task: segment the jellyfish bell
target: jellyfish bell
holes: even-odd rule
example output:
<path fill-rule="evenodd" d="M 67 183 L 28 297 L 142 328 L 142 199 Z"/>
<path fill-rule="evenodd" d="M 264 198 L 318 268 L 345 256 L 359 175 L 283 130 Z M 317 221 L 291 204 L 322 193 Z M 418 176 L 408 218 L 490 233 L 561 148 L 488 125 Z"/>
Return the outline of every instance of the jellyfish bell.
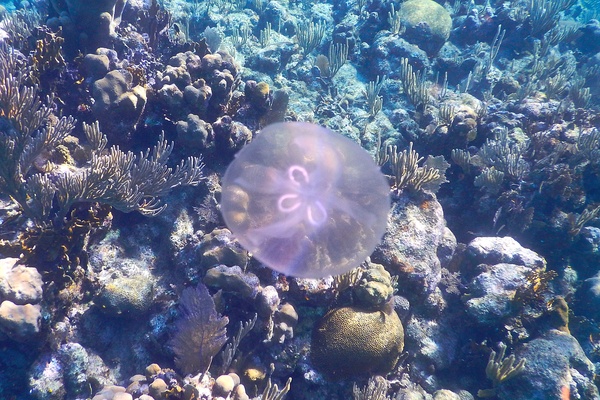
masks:
<path fill-rule="evenodd" d="M 238 153 L 224 175 L 222 183 L 221 211 L 227 225 L 238 240 L 254 257 L 274 270 L 287 275 L 306 278 L 317 278 L 344 273 L 356 267 L 369 256 L 380 241 L 386 229 L 388 211 L 390 207 L 389 184 L 369 154 L 356 143 L 321 126 L 303 122 L 284 122 L 270 125 L 261 130 L 258 136 Z"/>

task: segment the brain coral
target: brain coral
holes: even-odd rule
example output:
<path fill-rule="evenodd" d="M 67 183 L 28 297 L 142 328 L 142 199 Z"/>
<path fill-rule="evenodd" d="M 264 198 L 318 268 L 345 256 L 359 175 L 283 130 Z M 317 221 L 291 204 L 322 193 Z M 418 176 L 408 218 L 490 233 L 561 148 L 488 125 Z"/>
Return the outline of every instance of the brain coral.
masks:
<path fill-rule="evenodd" d="M 402 4 L 399 13 L 402 25 L 407 28 L 404 37 L 408 41 L 416 45 L 423 50 L 427 52 L 430 56 L 436 54 L 449 37 L 452 26 L 452 20 L 450 15 L 444 7 L 432 0 L 408 0 Z"/>
<path fill-rule="evenodd" d="M 404 332 L 400 319 L 394 310 L 384 311 L 365 311 L 355 307 L 343 307 L 330 310 L 316 325 L 312 335 L 311 356 L 313 362 L 317 369 L 331 379 L 342 379 L 346 377 L 372 373 L 384 373 L 390 371 L 396 364 L 404 346 Z"/>
<path fill-rule="evenodd" d="M 153 290 L 153 285 L 152 281 L 143 277 L 137 277 L 133 278 L 127 277 L 117 277 L 105 285 L 95 299 L 96 304 L 105 312 L 109 314 L 116 315 L 145 312 L 151 305 Z"/>

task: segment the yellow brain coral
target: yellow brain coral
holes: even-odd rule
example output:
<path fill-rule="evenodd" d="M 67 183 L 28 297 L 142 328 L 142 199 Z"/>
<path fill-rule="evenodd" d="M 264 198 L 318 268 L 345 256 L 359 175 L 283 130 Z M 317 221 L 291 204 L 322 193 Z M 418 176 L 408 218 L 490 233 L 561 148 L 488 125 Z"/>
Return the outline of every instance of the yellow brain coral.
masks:
<path fill-rule="evenodd" d="M 341 379 L 352 376 L 376 373 L 385 373 L 391 370 L 397 362 L 404 345 L 404 332 L 400 319 L 394 310 L 384 311 L 367 311 L 354 307 L 343 307 L 330 310 L 316 325 L 312 335 L 311 358 L 316 368 L 328 377 L 334 379 Z"/>

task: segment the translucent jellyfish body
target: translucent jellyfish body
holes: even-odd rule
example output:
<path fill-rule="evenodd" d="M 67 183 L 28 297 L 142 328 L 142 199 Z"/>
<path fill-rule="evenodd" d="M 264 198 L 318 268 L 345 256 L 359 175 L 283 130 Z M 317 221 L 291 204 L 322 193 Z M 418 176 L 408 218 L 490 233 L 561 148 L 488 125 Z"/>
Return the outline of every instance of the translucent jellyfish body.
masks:
<path fill-rule="evenodd" d="M 380 241 L 385 231 L 390 203 L 388 182 L 368 153 L 354 142 L 325 128 L 310 123 L 291 122 L 272 124 L 263 129 L 254 140 L 240 151 L 225 173 L 222 184 L 221 210 L 227 225 L 243 246 L 257 259 L 276 271 L 296 277 L 315 278 L 344 273 L 357 266 L 369 256 Z"/>

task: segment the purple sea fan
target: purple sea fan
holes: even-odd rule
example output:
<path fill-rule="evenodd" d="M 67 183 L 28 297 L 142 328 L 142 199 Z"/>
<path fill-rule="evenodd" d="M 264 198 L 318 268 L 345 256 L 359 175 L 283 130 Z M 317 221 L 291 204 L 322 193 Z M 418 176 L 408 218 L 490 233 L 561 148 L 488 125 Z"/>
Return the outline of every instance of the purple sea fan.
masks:
<path fill-rule="evenodd" d="M 194 374 L 207 371 L 213 358 L 227 341 L 226 326 L 229 322 L 228 318 L 217 313 L 214 302 L 205 285 L 200 284 L 195 288 L 186 288 L 182 293 L 180 299 L 180 318 L 175 322 L 176 331 L 168 344 L 175 354 L 175 364 L 183 374 Z"/>

